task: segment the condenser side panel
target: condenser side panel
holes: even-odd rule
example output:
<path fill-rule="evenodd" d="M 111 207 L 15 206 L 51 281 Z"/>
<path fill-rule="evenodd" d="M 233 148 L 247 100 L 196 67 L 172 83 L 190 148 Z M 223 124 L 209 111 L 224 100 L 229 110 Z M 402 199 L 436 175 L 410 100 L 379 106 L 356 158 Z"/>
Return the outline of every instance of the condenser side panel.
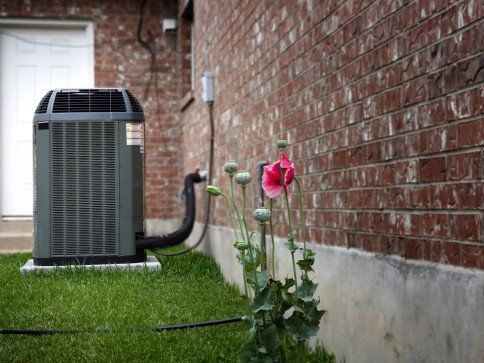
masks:
<path fill-rule="evenodd" d="M 119 254 L 118 237 L 118 185 L 116 171 L 117 167 L 116 134 L 117 124 L 111 121 L 50 122 L 51 148 L 50 152 L 51 162 L 51 252 L 53 258 L 92 256 L 90 257 L 115 256 Z"/>
<path fill-rule="evenodd" d="M 50 162 L 49 151 L 50 145 L 48 123 L 42 125 L 39 130 L 39 125 L 35 124 L 34 137 L 34 189 L 34 258 L 51 258 L 51 251 L 50 244 L 51 242 L 50 219 Z"/>
<path fill-rule="evenodd" d="M 135 135 L 139 132 L 140 137 L 143 131 L 132 131 L 134 127 L 142 130 L 143 124 L 140 122 L 131 122 L 119 121 L 118 138 L 119 178 L 119 203 L 120 207 L 119 212 L 120 234 L 120 255 L 132 255 L 136 253 L 135 240 L 135 236 L 137 232 L 143 232 L 143 181 L 142 158 L 143 156 L 140 143 L 131 139 L 127 140 L 127 133 L 131 135 Z"/>

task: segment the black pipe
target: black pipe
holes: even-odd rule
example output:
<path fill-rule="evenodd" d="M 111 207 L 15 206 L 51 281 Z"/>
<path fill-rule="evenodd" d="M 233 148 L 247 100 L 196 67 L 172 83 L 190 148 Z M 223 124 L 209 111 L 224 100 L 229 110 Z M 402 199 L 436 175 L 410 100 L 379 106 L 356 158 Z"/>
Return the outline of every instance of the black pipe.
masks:
<path fill-rule="evenodd" d="M 44 335 L 67 334 L 92 333 L 104 333 L 127 332 L 147 332 L 149 331 L 158 332 L 174 330 L 181 330 L 202 327 L 212 326 L 232 323 L 244 321 L 248 321 L 247 317 L 233 317 L 235 318 L 230 318 L 204 322 L 188 323 L 178 325 L 174 325 L 157 327 L 151 327 L 135 329 L 112 329 L 108 328 L 102 329 L 72 329 L 68 330 L 56 329 L 47 330 L 25 329 L 0 329 L 0 335 L 28 335 L 39 336 Z"/>
<path fill-rule="evenodd" d="M 259 206 L 264 206 L 265 198 L 264 189 L 263 191 L 262 184 L 263 170 L 264 166 L 268 165 L 269 163 L 266 161 L 261 161 L 257 164 L 258 176 L 259 196 Z"/>
<path fill-rule="evenodd" d="M 264 191 L 262 187 L 262 182 L 264 166 L 270 164 L 266 161 L 261 161 L 257 164 L 258 176 L 259 198 L 259 205 L 260 207 L 264 206 L 265 200 L 265 196 Z M 264 256 L 266 256 L 266 245 L 265 241 L 266 227 L 265 223 L 260 225 L 261 233 L 261 249 Z M 267 258 L 262 261 L 262 269 L 267 271 Z"/>
<path fill-rule="evenodd" d="M 180 251 L 172 252 L 167 252 L 163 251 L 159 248 L 151 248 L 150 250 L 157 255 L 162 256 L 169 256 L 169 257 L 182 255 L 189 252 L 194 249 L 198 247 L 203 241 L 205 236 L 208 229 L 210 216 L 211 204 L 211 197 L 208 193 L 207 198 L 206 207 L 203 230 L 198 239 L 196 243 Z M 209 110 L 210 137 L 209 152 L 208 186 L 212 184 L 212 176 L 214 153 L 214 131 L 213 108 L 213 101 L 207 102 Z"/>
<path fill-rule="evenodd" d="M 137 236 L 136 241 L 136 249 L 141 250 L 155 248 L 164 248 L 177 245 L 185 241 L 189 237 L 194 225 L 196 208 L 195 203 L 195 197 L 194 184 L 202 181 L 206 178 L 202 178 L 199 173 L 191 173 L 186 176 L 185 179 L 184 193 L 186 201 L 185 215 L 181 227 L 175 231 L 171 233 L 163 235 L 151 237 Z"/>

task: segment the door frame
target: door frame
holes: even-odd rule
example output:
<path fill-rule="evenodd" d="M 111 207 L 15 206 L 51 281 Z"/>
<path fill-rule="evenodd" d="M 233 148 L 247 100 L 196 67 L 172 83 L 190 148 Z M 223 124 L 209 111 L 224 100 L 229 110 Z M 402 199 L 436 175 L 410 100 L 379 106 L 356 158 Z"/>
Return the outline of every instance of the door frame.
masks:
<path fill-rule="evenodd" d="M 33 28 L 64 29 L 83 29 L 88 40 L 88 44 L 93 44 L 88 56 L 89 68 L 93 70 L 90 75 L 92 84 L 95 84 L 94 41 L 94 26 L 92 21 L 88 20 L 68 20 L 46 19 L 7 18 L 0 18 L 0 31 L 3 27 L 16 26 L 14 27 Z M 9 217 L 4 217 L 1 208 L 3 204 L 3 196 L 0 188 L 0 220 L 5 219 L 11 220 L 16 219 L 25 220 L 33 218 L 29 216 Z M 2 45 L 3 35 L 0 34 L 0 80 L 3 78 L 1 73 L 3 58 L 2 51 Z M 0 154 L 0 187 L 4 180 L 4 176 L 2 172 L 2 159 Z M 0 108 L 2 107 L 3 99 L 2 90 L 3 88 L 0 84 Z M 0 113 L 0 138 L 3 132 L 3 121 Z"/>

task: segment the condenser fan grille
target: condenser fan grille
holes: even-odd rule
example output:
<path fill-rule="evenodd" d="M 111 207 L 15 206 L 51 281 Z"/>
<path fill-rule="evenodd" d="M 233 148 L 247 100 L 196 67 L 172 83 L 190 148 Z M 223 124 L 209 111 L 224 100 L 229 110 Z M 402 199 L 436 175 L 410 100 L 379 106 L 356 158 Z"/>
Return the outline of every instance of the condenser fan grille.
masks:
<path fill-rule="evenodd" d="M 54 113 L 96 112 L 126 112 L 126 103 L 122 92 L 115 89 L 87 89 L 85 90 L 70 90 L 57 92 L 55 98 L 52 111 Z"/>
<path fill-rule="evenodd" d="M 131 92 L 127 91 L 127 94 L 131 104 L 132 110 L 132 112 L 143 112 L 143 110 L 139 102 L 136 98 Z"/>
<path fill-rule="evenodd" d="M 38 114 L 42 114 L 47 112 L 48 104 L 53 91 L 49 91 L 42 99 L 36 109 L 35 113 Z"/>
<path fill-rule="evenodd" d="M 99 255 L 114 255 L 118 253 L 117 238 L 117 224 L 116 153 L 116 123 L 112 122 L 84 121 L 86 122 L 51 122 L 51 166 L 52 176 L 51 193 L 52 257 L 68 256 Z"/>

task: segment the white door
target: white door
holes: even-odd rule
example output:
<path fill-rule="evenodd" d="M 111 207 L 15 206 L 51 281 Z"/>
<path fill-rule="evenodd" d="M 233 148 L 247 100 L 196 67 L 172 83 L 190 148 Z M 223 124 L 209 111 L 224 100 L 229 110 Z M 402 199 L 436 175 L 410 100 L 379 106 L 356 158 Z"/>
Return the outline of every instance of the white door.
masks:
<path fill-rule="evenodd" d="M 0 195 L 2 216 L 31 216 L 33 208 L 32 143 L 32 119 L 38 103 L 48 90 L 54 88 L 84 88 L 93 86 L 93 53 L 92 40 L 85 28 L 58 28 L 1 26 L 1 33 L 0 108 L 1 135 L 0 160 L 1 164 Z M 79 47 L 79 45 L 91 45 L 86 47 Z"/>

